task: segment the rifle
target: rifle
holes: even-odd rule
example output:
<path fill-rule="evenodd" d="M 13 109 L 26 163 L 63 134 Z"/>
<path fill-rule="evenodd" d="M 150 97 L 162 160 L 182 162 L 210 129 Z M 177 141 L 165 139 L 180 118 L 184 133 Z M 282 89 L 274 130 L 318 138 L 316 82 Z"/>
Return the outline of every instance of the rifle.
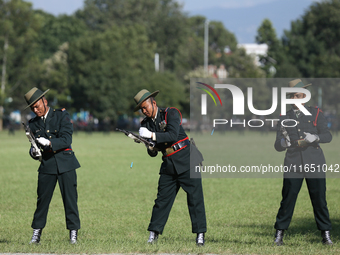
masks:
<path fill-rule="evenodd" d="M 281 132 L 286 141 L 290 142 L 290 141 L 287 130 L 282 126 L 281 125 L 280 130 Z"/>
<path fill-rule="evenodd" d="M 130 131 L 124 130 L 122 130 L 118 128 L 116 128 L 116 130 L 122 132 L 127 136 L 134 140 L 137 143 L 142 143 L 153 148 L 155 145 L 155 143 L 134 133 Z"/>
<path fill-rule="evenodd" d="M 40 149 L 37 145 L 36 139 L 35 139 L 34 135 L 30 129 L 28 125 L 27 125 L 23 122 L 21 123 L 23 124 L 25 131 L 26 135 L 28 139 L 31 144 L 31 146 L 35 149 L 36 153 L 36 157 L 39 157 L 39 161 L 43 160 L 42 159 L 42 154 Z"/>

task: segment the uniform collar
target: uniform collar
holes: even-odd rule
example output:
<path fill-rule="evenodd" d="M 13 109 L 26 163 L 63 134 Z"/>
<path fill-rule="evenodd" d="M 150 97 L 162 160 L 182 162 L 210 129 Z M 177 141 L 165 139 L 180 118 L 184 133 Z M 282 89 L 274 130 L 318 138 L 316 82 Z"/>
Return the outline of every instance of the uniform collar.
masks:
<path fill-rule="evenodd" d="M 41 119 L 44 121 L 45 121 L 47 117 L 50 110 L 50 107 L 48 107 L 48 109 L 45 115 L 40 117 L 42 118 Z"/>

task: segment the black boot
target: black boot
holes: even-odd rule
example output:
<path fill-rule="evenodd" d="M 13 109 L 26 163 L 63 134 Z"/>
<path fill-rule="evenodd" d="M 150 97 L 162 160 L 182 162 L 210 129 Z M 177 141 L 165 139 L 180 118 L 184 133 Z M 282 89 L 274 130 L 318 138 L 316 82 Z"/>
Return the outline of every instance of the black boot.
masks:
<path fill-rule="evenodd" d="M 33 233 L 32 238 L 29 244 L 38 244 L 40 243 L 40 239 L 42 231 L 42 229 L 33 229 Z"/>
<path fill-rule="evenodd" d="M 204 246 L 205 242 L 205 238 L 204 240 L 205 234 L 203 233 L 197 233 L 196 244 L 198 246 Z"/>
<path fill-rule="evenodd" d="M 274 241 L 274 245 L 280 246 L 284 244 L 283 243 L 284 230 L 276 230 L 275 238 Z"/>
<path fill-rule="evenodd" d="M 149 239 L 148 239 L 147 243 L 152 244 L 156 244 L 157 242 L 159 233 L 154 231 L 150 231 Z"/>
<path fill-rule="evenodd" d="M 70 243 L 72 244 L 76 244 L 77 242 L 77 236 L 78 230 L 70 230 Z"/>
<path fill-rule="evenodd" d="M 323 244 L 328 245 L 333 245 L 333 244 L 330 237 L 330 231 L 321 231 L 322 241 Z"/>

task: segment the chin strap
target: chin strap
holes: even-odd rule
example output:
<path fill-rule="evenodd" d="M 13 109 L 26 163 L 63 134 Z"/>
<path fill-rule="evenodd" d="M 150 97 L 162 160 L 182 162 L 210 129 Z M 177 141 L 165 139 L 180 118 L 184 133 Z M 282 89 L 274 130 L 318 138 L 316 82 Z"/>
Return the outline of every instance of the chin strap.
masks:
<path fill-rule="evenodd" d="M 47 112 L 45 103 L 43 99 L 44 97 L 40 100 L 42 100 L 44 107 L 44 111 L 43 120 L 45 123 L 45 118 L 46 112 Z"/>
<path fill-rule="evenodd" d="M 152 107 L 152 112 L 151 116 L 153 119 L 154 113 L 154 108 L 153 101 L 154 101 L 152 97 L 150 99 Z"/>

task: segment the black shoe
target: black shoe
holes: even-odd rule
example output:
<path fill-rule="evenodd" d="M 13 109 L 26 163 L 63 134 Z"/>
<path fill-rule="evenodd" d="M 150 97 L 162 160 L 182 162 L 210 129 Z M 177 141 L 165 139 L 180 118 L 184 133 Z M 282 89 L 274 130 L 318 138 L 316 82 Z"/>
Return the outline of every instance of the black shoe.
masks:
<path fill-rule="evenodd" d="M 72 244 L 76 244 L 77 242 L 77 236 L 78 230 L 70 230 L 70 243 Z"/>
<path fill-rule="evenodd" d="M 40 243 L 40 239 L 42 231 L 42 229 L 33 229 L 33 233 L 32 238 L 29 244 L 38 244 Z"/>
<path fill-rule="evenodd" d="M 330 236 L 330 231 L 321 231 L 322 241 L 323 244 L 326 245 L 333 245 L 333 241 L 332 243 Z"/>
<path fill-rule="evenodd" d="M 149 239 L 148 239 L 147 243 L 152 244 L 158 243 L 157 242 L 158 239 L 159 233 L 154 231 L 150 231 Z"/>
<path fill-rule="evenodd" d="M 200 247 L 203 246 L 204 246 L 205 242 L 205 238 L 204 240 L 205 234 L 203 233 L 197 233 L 196 241 L 196 245 Z"/>
<path fill-rule="evenodd" d="M 284 230 L 276 230 L 275 238 L 274 241 L 274 245 L 280 246 L 284 244 L 283 243 Z"/>

